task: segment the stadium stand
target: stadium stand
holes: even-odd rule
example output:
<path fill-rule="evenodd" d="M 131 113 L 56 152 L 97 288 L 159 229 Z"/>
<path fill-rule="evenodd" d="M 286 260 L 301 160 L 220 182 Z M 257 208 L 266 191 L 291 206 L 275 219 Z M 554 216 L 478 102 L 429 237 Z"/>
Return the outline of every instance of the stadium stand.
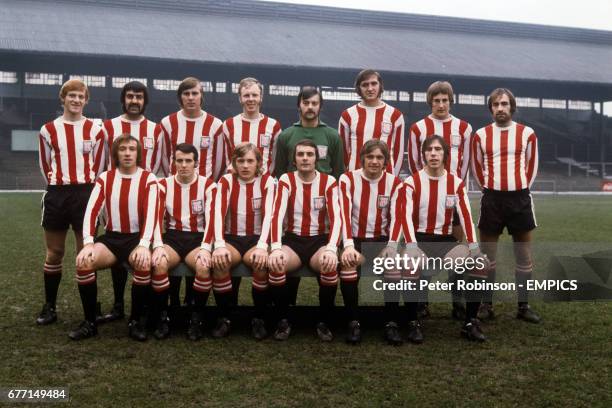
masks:
<path fill-rule="evenodd" d="M 491 121 L 486 106 L 486 95 L 498 85 L 510 88 L 520 100 L 516 120 L 535 128 L 541 148 L 541 181 L 554 180 L 556 190 L 598 190 L 601 178 L 612 173 L 612 142 L 612 121 L 600 114 L 604 102 L 612 100 L 612 72 L 598 68 L 602 61 L 612 60 L 612 32 L 466 19 L 239 0 L 228 1 L 180 0 L 170 3 L 156 0 L 40 1 L 0 0 L 0 189 L 42 188 L 35 151 L 14 151 L 11 142 L 12 130 L 38 130 L 43 123 L 56 116 L 59 108 L 57 97 L 60 84 L 72 76 L 82 76 L 91 88 L 91 101 L 85 112 L 90 117 L 106 119 L 120 114 L 119 91 L 128 78 L 144 79 L 152 92 L 147 116 L 156 121 L 177 108 L 175 96 L 176 81 L 193 74 L 205 81 L 206 110 L 224 119 L 240 110 L 234 88 L 242 77 L 255 76 L 265 84 L 264 112 L 279 119 L 284 127 L 296 120 L 295 97 L 299 85 L 312 84 L 322 87 L 326 100 L 321 119 L 335 127 L 341 111 L 356 100 L 351 85 L 356 72 L 370 64 L 382 73 L 385 80 L 385 99 L 404 112 L 406 123 L 411 123 L 430 112 L 423 96 L 428 84 L 439 79 L 450 80 L 459 98 L 452 112 L 470 122 L 475 130 Z"/>

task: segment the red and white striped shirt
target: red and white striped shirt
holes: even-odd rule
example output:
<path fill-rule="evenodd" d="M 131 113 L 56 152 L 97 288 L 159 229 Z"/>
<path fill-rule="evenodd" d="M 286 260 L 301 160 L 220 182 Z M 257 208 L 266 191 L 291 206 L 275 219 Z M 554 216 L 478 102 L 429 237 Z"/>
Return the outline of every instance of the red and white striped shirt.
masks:
<path fill-rule="evenodd" d="M 39 162 L 41 171 L 46 182 L 50 185 L 92 184 L 101 169 L 103 158 L 103 142 L 104 136 L 101 128 L 90 119 L 84 117 L 80 120 L 75 122 L 68 121 L 59 117 L 52 122 L 47 123 L 41 128 L 39 136 Z"/>
<path fill-rule="evenodd" d="M 383 172 L 382 176 L 376 180 L 367 179 L 363 173 L 363 169 L 346 172 L 339 178 L 340 200 L 340 207 L 342 218 L 342 234 L 344 247 L 353 246 L 353 238 L 377 238 L 383 236 L 389 237 L 389 242 L 397 243 L 400 237 L 403 206 L 402 182 L 399 178 L 387 172 Z"/>
<path fill-rule="evenodd" d="M 159 127 L 153 122 L 143 117 L 139 120 L 135 121 L 131 121 L 121 116 L 119 116 L 104 122 L 103 126 L 105 137 L 105 149 L 106 165 L 107 171 L 115 167 L 111 155 L 112 144 L 116 138 L 125 133 L 129 134 L 139 139 L 142 147 L 142 153 L 140 167 L 154 174 L 157 173 L 161 165 L 161 157 L 163 148 L 162 143 L 163 139 Z"/>
<path fill-rule="evenodd" d="M 273 207 L 271 239 L 271 250 L 282 248 L 281 238 L 283 233 L 283 228 L 286 220 L 286 227 L 284 231 L 305 237 L 325 234 L 329 232 L 329 241 L 328 246 L 330 250 L 336 250 L 339 243 L 341 232 L 341 221 L 336 181 L 333 176 L 316 171 L 316 175 L 313 181 L 309 182 L 302 181 L 297 171 L 283 174 L 279 179 Z"/>
<path fill-rule="evenodd" d="M 338 131 L 344 147 L 344 163 L 347 171 L 355 170 L 361 168 L 360 153 L 363 144 L 371 139 L 380 139 L 388 145 L 391 158 L 386 170 L 395 175 L 399 175 L 402 166 L 404 151 L 404 119 L 402 113 L 397 109 L 385 103 L 379 107 L 368 107 L 359 102 L 342 112 L 338 127 Z"/>
<path fill-rule="evenodd" d="M 276 152 L 276 140 L 282 129 L 278 121 L 263 114 L 257 119 L 245 119 L 242 114 L 240 114 L 226 120 L 223 124 L 223 131 L 227 150 L 226 167 L 230 165 L 231 161 L 231 157 L 236 146 L 242 143 L 249 142 L 257 146 L 262 154 L 264 171 L 272 174 L 274 169 L 274 160 Z"/>
<path fill-rule="evenodd" d="M 203 110 L 201 116 L 195 119 L 187 118 L 181 110 L 164 117 L 160 123 L 164 141 L 163 168 L 165 174 L 175 174 L 175 168 L 172 164 L 174 148 L 181 143 L 189 143 L 195 146 L 199 151 L 199 174 L 217 180 L 225 169 L 225 154 L 224 141 L 222 133 L 222 121 Z"/>
<path fill-rule="evenodd" d="M 109 170 L 101 174 L 96 180 L 95 185 L 88 202 L 84 219 L 83 232 L 83 244 L 93 243 L 96 232 L 98 216 L 103 212 L 106 221 L 105 230 L 121 233 L 140 233 L 140 245 L 149 248 L 157 222 L 158 194 L 158 186 L 156 176 L 139 167 L 135 173 L 128 175 L 120 173 L 118 169 Z"/>
<path fill-rule="evenodd" d="M 470 157 L 470 147 L 472 136 L 472 128 L 469 123 L 451 115 L 445 120 L 440 120 L 430 115 L 411 125 L 410 131 L 408 147 L 408 159 L 410 172 L 413 174 L 420 170 L 424 167 L 421 150 L 422 145 L 426 138 L 434 135 L 438 135 L 443 137 L 449 148 L 449 153 L 445 165 L 446 170 L 458 176 L 463 180 L 467 179 Z"/>
<path fill-rule="evenodd" d="M 475 133 L 472 145 L 472 166 L 475 177 L 481 188 L 502 191 L 514 191 L 529 188 L 535 179 L 538 168 L 538 159 L 537 136 L 531 128 L 513 121 L 510 126 L 503 128 L 494 123 L 480 129 Z"/>
<path fill-rule="evenodd" d="M 196 176 L 191 183 L 183 184 L 178 181 L 176 176 L 171 176 L 159 181 L 159 221 L 156 229 L 153 247 L 156 248 L 163 245 L 161 235 L 161 225 L 165 226 L 166 230 L 171 229 L 179 231 L 203 233 L 202 247 L 210 251 L 214 233 L 214 210 L 213 197 L 215 193 L 216 185 L 211 179 L 203 176 Z"/>
<path fill-rule="evenodd" d="M 247 183 L 242 180 L 234 174 L 226 174 L 219 179 L 215 201 L 215 248 L 225 247 L 224 233 L 238 236 L 259 235 L 258 248 L 267 249 L 272 215 L 272 211 L 275 189 L 275 183 L 273 177 L 266 173 Z"/>
<path fill-rule="evenodd" d="M 429 176 L 423 168 L 405 180 L 405 206 L 403 226 L 406 242 L 412 243 L 416 241 L 414 232 L 441 235 L 452 235 L 452 227 L 453 213 L 456 209 L 468 243 L 472 244 L 476 243 L 476 238 L 469 201 L 466 192 L 465 183 L 457 176 L 445 171 L 443 175 L 438 177 Z"/>

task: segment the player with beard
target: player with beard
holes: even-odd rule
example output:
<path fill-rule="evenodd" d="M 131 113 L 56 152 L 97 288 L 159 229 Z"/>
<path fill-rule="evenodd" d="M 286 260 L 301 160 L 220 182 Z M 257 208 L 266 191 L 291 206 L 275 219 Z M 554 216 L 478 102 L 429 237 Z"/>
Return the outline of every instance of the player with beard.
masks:
<path fill-rule="evenodd" d="M 142 168 L 154 174 L 158 173 L 161 163 L 161 158 L 163 146 L 160 130 L 156 123 L 147 119 L 144 115 L 149 100 L 147 87 L 139 81 L 131 81 L 123 86 L 120 96 L 123 114 L 112 119 L 104 121 L 103 128 L 105 137 L 106 165 L 107 171 L 115 167 L 110 155 L 112 145 L 115 139 L 122 134 L 129 134 L 139 139 L 143 149 L 141 161 L 138 165 Z M 120 264 L 116 264 L 111 267 L 114 295 L 114 304 L 109 313 L 99 317 L 98 323 L 113 321 L 124 317 L 124 294 L 128 271 Z"/>
<path fill-rule="evenodd" d="M 512 237 L 515 257 L 515 278 L 517 286 L 518 303 L 517 318 L 532 323 L 540 323 L 540 316 L 528 305 L 527 280 L 532 278 L 533 262 L 531 245 L 532 239 L 531 231 L 537 227 L 530 189 L 537 174 L 538 166 L 538 150 L 536 133 L 529 127 L 511 120 L 516 110 L 516 100 L 511 91 L 505 88 L 496 88 L 490 95 L 488 99 L 489 110 L 493 116 L 494 123 L 480 129 L 474 135 L 472 158 L 473 172 L 478 183 L 483 190 L 478 227 L 484 251 L 492 262 L 488 280 L 495 283 L 496 271 L 497 242 L 505 227 Z M 493 319 L 492 292 L 488 291 L 481 307 L 480 316 L 485 319 Z"/>

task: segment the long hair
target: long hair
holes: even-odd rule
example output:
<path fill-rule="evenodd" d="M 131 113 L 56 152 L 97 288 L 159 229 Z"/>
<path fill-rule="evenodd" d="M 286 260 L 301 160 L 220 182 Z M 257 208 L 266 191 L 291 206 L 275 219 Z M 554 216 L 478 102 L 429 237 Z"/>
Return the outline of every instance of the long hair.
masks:
<path fill-rule="evenodd" d="M 262 166 L 263 162 L 263 158 L 259 149 L 252 143 L 247 142 L 237 145 L 232 154 L 231 162 L 234 169 L 236 169 L 236 163 L 238 159 L 244 157 L 248 152 L 252 151 L 255 155 L 257 162 L 256 176 L 260 176 L 263 172 L 263 168 Z"/>
<path fill-rule="evenodd" d="M 121 144 L 128 143 L 132 141 L 135 141 L 137 145 L 137 165 L 140 165 L 141 161 L 142 153 L 142 149 L 141 144 L 139 140 L 133 136 L 127 133 L 123 133 L 118 137 L 114 140 L 111 149 L 111 156 L 115 167 L 119 167 L 119 156 L 118 158 L 119 147 Z"/>

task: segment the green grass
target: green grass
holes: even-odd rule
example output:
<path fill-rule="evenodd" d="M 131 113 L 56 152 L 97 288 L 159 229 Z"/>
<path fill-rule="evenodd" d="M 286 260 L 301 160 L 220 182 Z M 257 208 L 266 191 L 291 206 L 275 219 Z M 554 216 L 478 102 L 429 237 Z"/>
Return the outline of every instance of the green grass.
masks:
<path fill-rule="evenodd" d="M 349 348 L 339 338 L 330 344 L 319 344 L 310 330 L 301 330 L 285 344 L 272 341 L 255 342 L 243 331 L 218 342 L 207 337 L 195 344 L 178 335 L 164 342 L 151 341 L 141 344 L 128 340 L 124 321 L 102 326 L 98 338 L 78 343 L 71 342 L 66 335 L 82 317 L 75 280 L 73 241 L 69 242 L 58 305 L 59 319 L 57 324 L 43 328 L 33 325 L 43 298 L 41 270 L 44 248 L 39 220 L 39 194 L 1 195 L 0 199 L 0 254 L 2 259 L 0 294 L 0 387 L 36 387 L 69 386 L 72 405 L 81 406 L 313 406 L 611 406 L 612 354 L 612 304 L 608 302 L 560 303 L 539 303 L 535 305 L 544 318 L 542 325 L 530 325 L 513 319 L 515 304 L 502 302 L 497 308 L 499 319 L 483 327 L 490 341 L 482 345 L 467 343 L 458 337 L 459 325 L 448 318 L 449 304 L 433 304 L 433 317 L 424 323 L 425 343 L 419 346 L 388 347 L 381 342 L 379 332 L 373 329 L 366 332 L 363 345 Z M 576 242 L 591 243 L 612 242 L 610 232 L 612 199 L 605 197 L 538 197 L 536 203 L 539 226 L 534 239 L 541 242 Z M 316 291 L 313 279 L 305 279 L 299 302 L 314 304 Z M 111 298 L 109 273 L 101 273 L 99 278 L 100 298 L 107 306 Z M 248 290 L 242 290 L 242 301 L 248 303 Z"/>

